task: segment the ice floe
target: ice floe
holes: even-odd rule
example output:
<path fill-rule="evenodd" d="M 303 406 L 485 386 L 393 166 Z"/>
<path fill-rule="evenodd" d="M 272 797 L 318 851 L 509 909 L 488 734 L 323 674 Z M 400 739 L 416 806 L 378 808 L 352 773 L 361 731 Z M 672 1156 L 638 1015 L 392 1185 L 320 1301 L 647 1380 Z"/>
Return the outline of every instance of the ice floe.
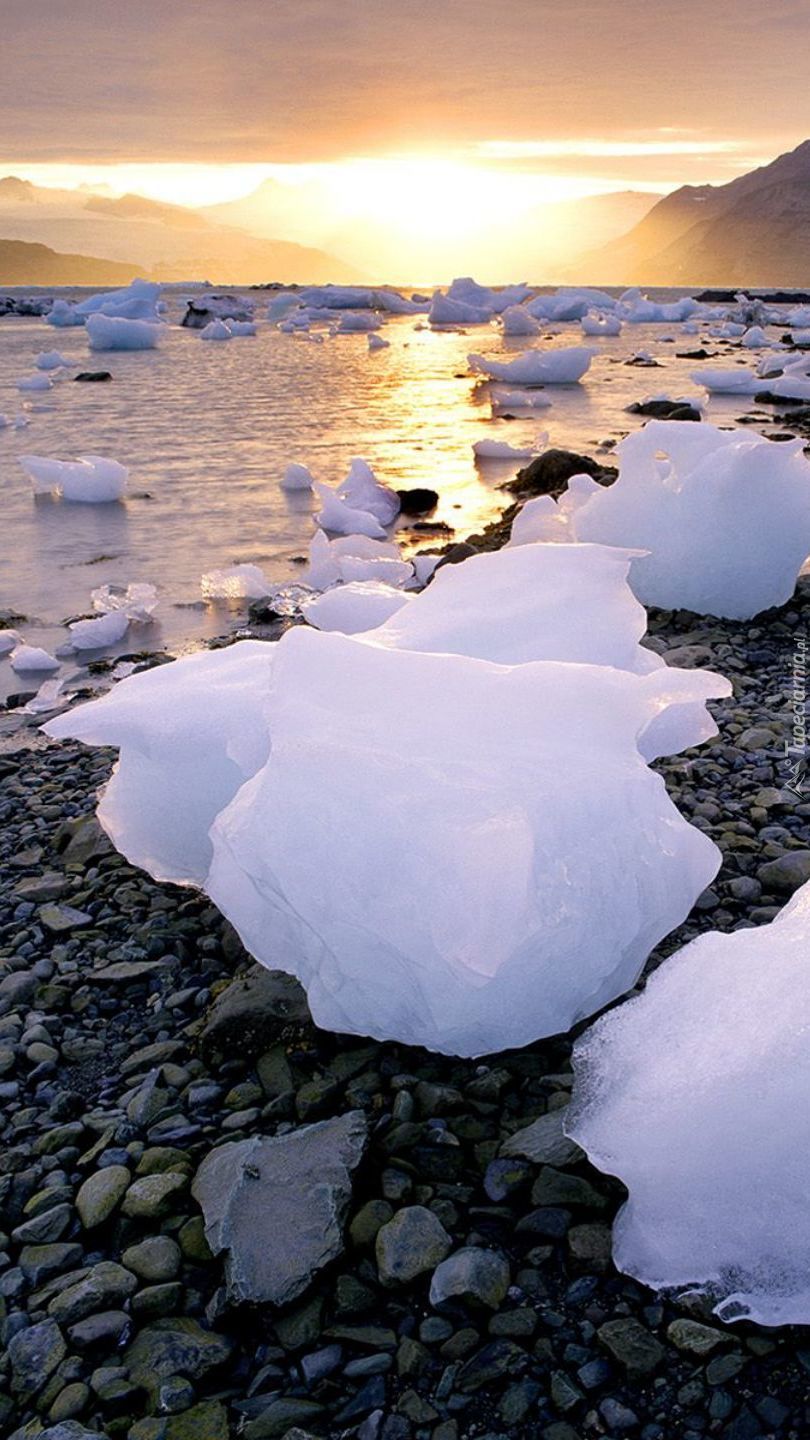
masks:
<path fill-rule="evenodd" d="M 474 353 L 467 357 L 472 372 L 485 375 L 492 379 L 518 385 L 572 384 L 581 380 L 589 368 L 595 351 L 587 347 L 571 347 L 543 350 L 530 350 L 508 361 L 500 361 Z"/>
<path fill-rule="evenodd" d="M 20 643 L 11 653 L 10 664 L 17 673 L 38 672 L 50 672 L 59 668 L 60 662 L 45 649 Z"/>
<path fill-rule="evenodd" d="M 302 611 L 308 623 L 323 631 L 334 631 L 350 635 L 374 629 L 411 601 L 412 597 L 383 580 L 357 579 L 334 587 L 302 604 Z"/>
<path fill-rule="evenodd" d="M 750 1320 L 769 1326 L 810 1324 L 810 1210 L 807 1203 L 810 1094 L 807 1041 L 810 1019 L 807 961 L 810 954 L 810 883 L 806 883 L 771 923 L 730 933 L 709 932 L 669 957 L 648 981 L 645 992 L 602 1018 L 578 1042 L 574 1052 L 575 1086 L 566 1128 L 596 1166 L 620 1178 L 630 1193 L 614 1224 L 614 1258 L 618 1268 L 656 1290 L 703 1291 L 723 1321 Z"/>
<path fill-rule="evenodd" d="M 236 600 L 264 598 L 272 592 L 272 586 L 258 565 L 250 563 L 241 563 L 203 573 L 200 584 L 203 598 L 209 600 Z"/>
<path fill-rule="evenodd" d="M 312 491 L 314 479 L 308 468 L 301 464 L 293 463 L 288 465 L 279 484 L 281 489 L 290 492 Z"/>
<path fill-rule="evenodd" d="M 67 501 L 82 503 L 106 503 L 120 500 L 126 492 L 128 473 L 126 467 L 111 459 L 90 455 L 80 457 L 74 461 L 61 461 L 33 455 L 19 456 L 19 462 L 29 477 L 34 493 L 60 496 Z"/>
<path fill-rule="evenodd" d="M 139 351 L 155 349 L 159 344 L 166 328 L 162 324 L 144 320 L 114 316 L 102 312 L 89 315 L 86 325 L 90 349 L 97 352 L 118 351 Z"/>

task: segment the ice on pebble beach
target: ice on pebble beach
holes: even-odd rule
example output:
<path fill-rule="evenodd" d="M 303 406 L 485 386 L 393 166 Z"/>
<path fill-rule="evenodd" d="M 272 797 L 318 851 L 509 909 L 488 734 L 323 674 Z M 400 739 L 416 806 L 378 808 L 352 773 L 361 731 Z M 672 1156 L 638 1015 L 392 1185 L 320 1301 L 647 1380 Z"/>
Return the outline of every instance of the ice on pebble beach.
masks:
<path fill-rule="evenodd" d="M 282 478 L 279 483 L 281 489 L 290 492 L 312 491 L 314 479 L 308 468 L 302 464 L 291 463 L 286 469 Z"/>
<path fill-rule="evenodd" d="M 58 738 L 72 736 L 90 745 L 115 745 L 121 754 L 97 808 L 98 819 L 122 854 L 159 880 L 203 885 L 213 855 L 208 833 L 217 814 L 264 762 L 270 747 L 264 712 L 271 667 L 278 647 L 262 641 L 243 641 L 221 650 L 199 652 L 124 680 L 98 700 L 78 708 L 48 725 L 48 733 Z"/>
<path fill-rule="evenodd" d="M 322 631 L 333 631 L 351 635 L 374 629 L 412 600 L 411 596 L 381 579 L 356 579 L 334 587 L 302 604 L 302 613 L 309 624 Z"/>
<path fill-rule="evenodd" d="M 218 816 L 211 830 L 214 859 L 204 886 L 261 964 L 294 972 L 306 987 L 314 1020 L 322 1027 L 464 1055 L 487 1054 L 568 1029 L 632 985 L 652 947 L 685 916 L 718 869 L 719 853 L 708 837 L 685 822 L 638 753 L 637 737 L 675 683 L 666 670 L 639 676 L 606 667 L 545 662 L 507 666 L 461 656 L 388 649 L 357 638 L 296 627 L 276 646 L 266 716 L 273 742 L 266 763 Z M 697 672 L 675 672 L 683 697 L 705 693 L 706 679 Z"/>
<path fill-rule="evenodd" d="M 429 589 L 411 598 L 386 586 L 344 584 L 311 604 L 311 611 L 347 623 L 356 592 L 380 593 L 398 610 L 382 625 L 353 636 L 295 627 L 273 646 L 247 641 L 124 680 L 109 695 L 49 724 L 48 734 L 119 746 L 120 760 L 99 805 L 99 818 L 123 854 L 158 877 L 202 884 L 261 963 L 297 974 L 305 985 L 317 1024 L 469 1056 L 515 1046 L 566 1029 L 629 988 L 654 944 L 683 918 L 716 871 L 720 852 L 681 817 L 640 754 L 639 741 L 665 719 L 678 728 L 677 743 L 693 744 L 714 731 L 704 703 L 730 687 L 709 672 L 672 670 L 639 645 L 645 616 L 625 585 L 629 557 L 597 546 L 508 550 L 439 569 Z"/>
<path fill-rule="evenodd" d="M 633 561 L 629 580 L 643 604 L 743 620 L 791 599 L 799 572 L 810 552 L 810 464 L 803 452 L 803 441 L 777 442 L 738 429 L 726 431 L 705 423 L 687 425 L 676 421 L 652 421 L 616 446 L 620 474 L 611 486 L 603 487 L 586 476 L 575 477 L 559 504 L 537 505 L 530 513 L 536 539 L 573 539 L 648 551 Z"/>
<path fill-rule="evenodd" d="M 101 614 L 93 618 L 84 619 L 71 623 L 69 627 L 71 645 L 77 650 L 106 648 L 119 642 L 128 630 L 130 622 L 129 617 L 122 609 Z"/>
<path fill-rule="evenodd" d="M 41 352 L 35 357 L 34 364 L 37 369 L 43 371 L 49 371 L 70 366 L 72 362 L 62 356 L 60 352 L 53 350 L 54 351 Z"/>
<path fill-rule="evenodd" d="M 204 573 L 201 578 L 201 590 L 203 598 L 207 600 L 227 600 L 260 599 L 269 595 L 272 591 L 272 586 L 258 565 L 250 563 L 242 563 Z"/>
<path fill-rule="evenodd" d="M 503 311 L 501 317 L 504 336 L 528 336 L 540 334 L 540 326 L 538 322 L 523 305 L 509 307 Z"/>
<path fill-rule="evenodd" d="M 105 313 L 94 313 L 87 318 L 86 327 L 90 349 L 95 352 L 124 351 L 143 351 L 157 348 L 166 329 L 162 324 L 144 320 L 112 316 Z"/>
<path fill-rule="evenodd" d="M 60 663 L 58 659 L 42 648 L 21 644 L 11 652 L 10 663 L 13 669 L 18 673 L 37 672 L 50 672 L 59 668 Z"/>
<path fill-rule="evenodd" d="M 33 455 L 19 456 L 19 462 L 31 481 L 34 494 L 50 494 L 61 497 L 66 501 L 82 503 L 106 503 L 120 500 L 125 495 L 129 471 L 123 465 L 107 458 L 91 455 L 79 457 L 76 461 L 61 461 Z"/>
<path fill-rule="evenodd" d="M 316 523 L 324 530 L 335 535 L 364 535 L 370 538 L 384 539 L 386 532 L 379 520 L 367 510 L 355 508 L 340 498 L 338 494 L 328 486 L 315 480 L 313 488 L 321 504 L 321 510 L 315 514 Z"/>
<path fill-rule="evenodd" d="M 475 353 L 468 356 L 468 362 L 473 373 L 485 375 L 492 379 L 518 385 L 572 384 L 581 380 L 590 366 L 595 351 L 585 346 L 553 349 L 528 351 L 509 361 L 499 361 Z"/>
<path fill-rule="evenodd" d="M 769 1326 L 810 1324 L 810 1210 L 807 1203 L 807 1155 L 810 1142 L 810 1074 L 807 1045 L 810 1015 L 807 963 L 810 952 L 810 886 L 807 882 L 770 924 L 728 932 L 710 931 L 669 957 L 649 979 L 644 993 L 604 1016 L 578 1041 L 574 1053 L 575 1086 L 565 1127 L 598 1168 L 619 1177 L 630 1193 L 614 1224 L 614 1258 L 617 1268 L 656 1290 L 703 1291 L 722 1321 L 750 1320 Z"/>

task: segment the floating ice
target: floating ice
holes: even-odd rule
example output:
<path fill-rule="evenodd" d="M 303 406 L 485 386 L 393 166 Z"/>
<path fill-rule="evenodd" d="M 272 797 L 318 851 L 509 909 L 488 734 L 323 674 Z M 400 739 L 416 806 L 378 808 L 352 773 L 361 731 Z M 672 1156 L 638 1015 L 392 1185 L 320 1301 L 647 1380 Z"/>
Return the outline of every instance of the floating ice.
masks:
<path fill-rule="evenodd" d="M 527 307 L 532 315 L 539 319 L 555 322 L 564 322 L 580 320 L 596 305 L 601 309 L 613 310 L 617 302 L 602 291 L 588 289 L 563 287 L 552 295 L 541 295 L 534 298 Z"/>
<path fill-rule="evenodd" d="M 529 336 L 539 334 L 540 326 L 537 321 L 523 305 L 509 306 L 502 314 L 503 335 L 508 336 Z"/>
<path fill-rule="evenodd" d="M 227 323 L 233 337 L 237 338 L 242 337 L 252 337 L 257 335 L 257 327 L 256 322 L 231 318 Z"/>
<path fill-rule="evenodd" d="M 381 322 L 375 314 L 358 312 L 344 312 L 341 316 L 337 334 L 356 333 L 364 333 L 379 330 Z"/>
<path fill-rule="evenodd" d="M 628 323 L 655 323 L 688 320 L 700 310 L 700 304 L 691 297 L 685 297 L 678 301 L 663 304 L 651 301 L 635 288 L 625 292 L 620 298 L 617 309 L 621 317 Z"/>
<path fill-rule="evenodd" d="M 407 585 L 414 578 L 414 567 L 409 561 L 385 555 L 367 557 L 356 555 L 345 555 L 337 557 L 337 564 L 340 580 L 346 583 L 357 581 L 379 581 L 390 587 L 401 587 Z"/>
<path fill-rule="evenodd" d="M 150 623 L 158 603 L 157 590 L 153 584 L 146 582 L 134 582 L 124 586 L 106 584 L 91 590 L 91 598 L 95 610 L 102 614 L 118 611 L 124 612 L 131 622 L 139 624 Z"/>
<path fill-rule="evenodd" d="M 105 313 L 97 313 L 89 316 L 86 323 L 90 349 L 97 352 L 120 351 L 139 351 L 157 348 L 164 332 L 164 326 L 158 323 L 109 315 Z"/>
<path fill-rule="evenodd" d="M 437 290 L 433 298 L 428 316 L 430 325 L 436 327 L 475 324 L 488 324 L 492 317 L 493 312 L 490 307 L 470 304 L 459 300 L 455 300 Z"/>
<path fill-rule="evenodd" d="M 361 457 L 355 457 L 351 462 L 347 478 L 337 489 L 338 496 L 346 505 L 371 514 L 384 526 L 393 522 L 400 510 L 400 501 L 398 495 L 387 486 L 379 482 L 370 466 Z"/>
<path fill-rule="evenodd" d="M 493 388 L 491 392 L 491 403 L 494 410 L 500 412 L 507 410 L 526 408 L 534 409 L 549 408 L 553 403 L 542 391 L 532 390 L 527 387 L 519 390 L 502 390 Z"/>
<path fill-rule="evenodd" d="M 748 329 L 744 334 L 741 340 L 741 345 L 747 348 L 756 349 L 762 348 L 768 346 L 770 342 L 763 328 L 755 326 Z"/>
<path fill-rule="evenodd" d="M 224 600 L 259 599 L 268 596 L 272 591 L 272 586 L 258 565 L 249 563 L 242 563 L 204 573 L 201 579 L 201 590 L 204 600 Z"/>
<path fill-rule="evenodd" d="M 158 283 L 137 279 L 128 286 L 118 290 L 101 292 L 78 303 L 75 307 L 75 315 L 81 319 L 96 314 L 132 320 L 157 320 L 161 287 Z"/>
<path fill-rule="evenodd" d="M 368 335 L 368 348 L 370 352 L 379 350 L 390 347 L 390 343 L 381 336 L 373 333 Z"/>
<path fill-rule="evenodd" d="M 202 885 L 212 856 L 208 832 L 217 814 L 266 760 L 270 740 L 264 714 L 267 690 L 277 645 L 259 641 L 242 641 L 225 649 L 197 653 L 124 680 L 100 699 L 49 723 L 46 731 L 57 738 L 72 736 L 92 745 L 114 745 L 120 749 L 119 760 L 97 806 L 98 819 L 121 852 L 132 862 L 161 880 Z"/>
<path fill-rule="evenodd" d="M 730 369 L 704 367 L 691 373 L 691 378 L 694 383 L 702 386 L 710 393 L 752 395 L 764 388 L 762 380 L 750 370 L 741 365 Z"/>
<path fill-rule="evenodd" d="M 581 323 L 583 334 L 587 336 L 599 336 L 616 337 L 622 333 L 622 323 L 620 317 L 611 313 L 610 314 L 591 312 L 583 316 Z"/>
<path fill-rule="evenodd" d="M 650 553 L 633 561 L 630 579 L 634 591 L 643 604 L 682 609 L 743 620 L 791 598 L 800 569 L 810 553 L 810 468 L 801 440 L 779 443 L 738 430 L 724 431 L 705 423 L 686 425 L 677 422 L 653 421 L 618 445 L 619 477 L 607 489 L 582 476 L 555 512 L 563 524 L 559 537 L 636 548 Z M 545 507 L 551 524 L 555 515 Z"/>
<path fill-rule="evenodd" d="M 514 306 L 519 305 L 529 297 L 531 290 L 527 284 L 510 285 L 495 289 L 480 285 L 470 277 L 456 277 L 447 290 L 447 297 L 452 301 L 488 310 L 492 314 L 499 314 Z"/>
<path fill-rule="evenodd" d="M 102 457 L 89 455 L 80 457 L 75 461 L 60 461 L 32 455 L 19 456 L 19 462 L 29 477 L 34 493 L 61 495 L 65 501 L 85 503 L 105 503 L 120 500 L 126 491 L 128 472 L 124 466 L 115 461 Z"/>
<path fill-rule="evenodd" d="M 484 439 L 473 443 L 473 449 L 476 459 L 481 461 L 498 460 L 528 459 L 536 454 L 536 447 L 514 447 L 507 442 L 491 439 Z"/>
<path fill-rule="evenodd" d="M 224 320 L 217 318 L 212 321 L 199 331 L 199 338 L 204 341 L 228 341 L 234 338 L 232 330 Z"/>
<path fill-rule="evenodd" d="M 83 325 L 83 317 L 77 313 L 77 307 L 62 299 L 56 299 L 50 311 L 45 317 L 46 323 L 56 328 L 68 328 Z"/>
<path fill-rule="evenodd" d="M 765 1325 L 810 1324 L 810 1211 L 807 1204 L 807 1154 L 810 1141 L 810 1080 L 807 1045 L 810 1016 L 807 962 L 810 951 L 810 883 L 804 885 L 772 923 L 756 928 L 705 934 L 667 959 L 650 979 L 644 993 L 602 1018 L 579 1041 L 574 1051 L 575 1088 L 566 1128 L 599 1168 L 619 1177 L 631 1192 L 614 1225 L 614 1258 L 618 1268 L 656 1289 L 702 1289 L 724 1322 L 747 1319 Z"/>
<path fill-rule="evenodd" d="M 15 671 L 20 673 L 53 671 L 59 668 L 60 661 L 44 649 L 27 645 L 22 643 L 11 652 L 10 663 Z"/>
<path fill-rule="evenodd" d="M 70 366 L 71 362 L 63 357 L 60 352 L 55 351 L 40 352 L 35 358 L 34 363 L 37 369 L 43 371 L 49 371 Z"/>
<path fill-rule="evenodd" d="M 20 637 L 17 631 L 10 629 L 0 629 L 0 655 L 6 655 L 20 643 Z"/>
<path fill-rule="evenodd" d="M 687 825 L 637 751 L 637 736 L 678 680 L 682 698 L 706 694 L 699 672 L 657 672 L 641 677 L 606 667 L 545 662 L 506 666 L 460 656 L 391 650 L 355 638 L 295 627 L 277 644 L 266 714 L 273 741 L 268 760 L 216 820 L 210 833 L 215 857 L 205 886 L 257 959 L 274 969 L 283 966 L 303 980 L 316 1023 L 339 1031 L 422 1045 L 449 1054 L 477 1055 L 524 1044 L 571 1026 L 629 988 L 654 944 L 681 920 L 718 869 L 719 853 L 707 836 Z"/>
<path fill-rule="evenodd" d="M 76 650 L 105 648 L 121 640 L 129 627 L 129 617 L 122 609 L 103 614 L 91 619 L 84 619 L 71 623 L 69 627 L 71 644 Z"/>
<path fill-rule="evenodd" d="M 411 602 L 412 598 L 400 589 L 380 580 L 353 580 L 348 583 L 336 586 L 304 603 L 301 608 L 307 622 L 322 631 L 333 631 L 351 635 L 374 629 L 403 607 Z"/>
<path fill-rule="evenodd" d="M 52 389 L 53 383 L 49 376 L 44 373 L 38 373 L 33 375 L 22 377 L 17 383 L 17 389 L 22 392 L 33 392 L 48 391 Z"/>
<path fill-rule="evenodd" d="M 302 464 L 292 463 L 286 469 L 284 475 L 279 483 L 281 489 L 290 492 L 311 491 L 315 480 L 308 468 Z"/>
<path fill-rule="evenodd" d="M 572 347 L 544 351 L 536 350 L 528 351 L 512 360 L 503 362 L 490 359 L 478 354 L 469 354 L 468 362 L 473 372 L 486 375 L 493 379 L 521 385 L 569 384 L 578 382 L 589 369 L 594 350 L 584 347 Z"/>

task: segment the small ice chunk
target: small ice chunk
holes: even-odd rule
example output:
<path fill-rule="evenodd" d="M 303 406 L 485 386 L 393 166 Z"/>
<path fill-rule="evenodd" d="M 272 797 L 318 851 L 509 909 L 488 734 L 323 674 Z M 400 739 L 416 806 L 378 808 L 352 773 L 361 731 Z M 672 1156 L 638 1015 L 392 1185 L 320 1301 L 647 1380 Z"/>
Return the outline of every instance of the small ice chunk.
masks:
<path fill-rule="evenodd" d="M 141 624 L 150 623 L 158 604 L 157 589 L 153 584 L 146 582 L 133 582 L 125 586 L 106 584 L 91 590 L 91 598 L 95 610 L 102 614 L 106 614 L 119 611 L 125 613 L 131 622 Z"/>
<path fill-rule="evenodd" d="M 58 669 L 60 662 L 52 655 L 44 649 L 22 644 L 13 650 L 10 661 L 12 668 L 19 673 L 52 671 Z"/>
<path fill-rule="evenodd" d="M 371 538 L 384 539 L 386 531 L 373 514 L 363 509 L 354 508 L 340 498 L 338 494 L 325 484 L 315 481 L 313 487 L 321 503 L 321 509 L 315 516 L 316 523 L 324 530 L 336 535 L 365 535 Z"/>
<path fill-rule="evenodd" d="M 53 678 L 44 681 L 33 698 L 23 708 L 23 713 L 33 715 L 48 714 L 63 707 L 64 699 L 61 692 L 65 681 L 60 678 Z"/>
<path fill-rule="evenodd" d="M 619 316 L 613 313 L 590 312 L 581 319 L 581 327 L 584 335 L 591 337 L 596 336 L 616 337 L 622 333 L 622 322 Z"/>
<path fill-rule="evenodd" d="M 322 631 L 334 631 L 352 635 L 374 629 L 413 599 L 401 589 L 381 581 L 362 580 L 336 586 L 303 604 L 302 611 L 307 622 Z"/>
<path fill-rule="evenodd" d="M 492 460 L 496 461 L 522 459 L 527 459 L 536 454 L 536 447 L 514 447 L 507 442 L 488 438 L 473 443 L 473 450 L 477 461 L 483 461 Z"/>
<path fill-rule="evenodd" d="M 63 357 L 60 352 L 53 350 L 54 351 L 40 352 L 35 358 L 34 363 L 37 369 L 43 371 L 49 371 L 70 366 L 71 362 Z"/>
<path fill-rule="evenodd" d="M 91 619 L 83 619 L 70 624 L 70 642 L 76 650 L 90 649 L 101 649 L 117 643 L 123 638 L 129 626 L 129 617 L 124 611 L 119 610 L 103 614 Z"/>
<path fill-rule="evenodd" d="M 205 573 L 201 578 L 201 589 L 204 600 L 235 600 L 264 598 L 272 593 L 272 586 L 258 565 L 249 563 L 243 563 Z"/>
<path fill-rule="evenodd" d="M 362 313 L 347 312 L 342 314 L 337 332 L 338 334 L 359 333 L 366 333 L 379 330 L 381 322 L 378 316 L 372 313 Z"/>
<path fill-rule="evenodd" d="M 486 375 L 493 379 L 500 380 L 519 385 L 568 384 L 577 383 L 589 369 L 594 351 L 586 346 L 528 351 L 512 360 L 503 362 L 488 358 L 478 354 L 469 354 L 468 362 L 473 372 Z"/>
<path fill-rule="evenodd" d="M 338 497 L 351 507 L 370 513 L 384 526 L 391 524 L 400 511 L 400 503 L 398 495 L 386 485 L 378 481 L 373 471 L 366 461 L 356 456 L 351 462 L 347 477 L 337 489 Z"/>
<path fill-rule="evenodd" d="M 53 383 L 49 376 L 44 373 L 38 373 L 33 375 L 22 377 L 17 383 L 17 389 L 22 392 L 40 392 L 52 389 Z"/>
<path fill-rule="evenodd" d="M 504 310 L 501 317 L 504 336 L 528 336 L 540 334 L 540 327 L 538 322 L 523 305 L 511 306 Z"/>
<path fill-rule="evenodd" d="M 527 388 L 515 390 L 501 390 L 494 387 L 491 394 L 491 403 L 494 411 L 501 413 L 508 410 L 527 409 L 539 409 L 551 407 L 552 402 L 543 391 Z"/>
<path fill-rule="evenodd" d="M 16 630 L 12 629 L 0 629 L 0 655 L 5 655 L 15 648 L 21 642 L 21 638 Z"/>
<path fill-rule="evenodd" d="M 314 479 L 309 469 L 302 464 L 293 463 L 288 465 L 280 482 L 280 488 L 288 492 L 305 491 L 312 491 Z"/>
<path fill-rule="evenodd" d="M 162 324 L 136 319 L 130 319 L 99 313 L 88 316 L 86 327 L 91 351 L 138 351 L 155 349 L 159 344 L 165 328 Z"/>
<path fill-rule="evenodd" d="M 378 334 L 370 333 L 368 336 L 368 348 L 370 353 L 390 347 L 390 342 L 386 340 Z"/>
<path fill-rule="evenodd" d="M 212 321 L 199 331 L 199 338 L 203 341 L 229 341 L 233 338 L 233 332 L 229 326 L 224 320 L 217 318 Z"/>
<path fill-rule="evenodd" d="M 120 500 L 125 493 L 128 477 L 127 468 L 117 462 L 103 457 L 89 455 L 80 457 L 75 461 L 62 461 L 31 455 L 19 456 L 19 462 L 29 477 L 35 494 L 58 494 L 66 501 L 85 503 L 106 503 Z"/>

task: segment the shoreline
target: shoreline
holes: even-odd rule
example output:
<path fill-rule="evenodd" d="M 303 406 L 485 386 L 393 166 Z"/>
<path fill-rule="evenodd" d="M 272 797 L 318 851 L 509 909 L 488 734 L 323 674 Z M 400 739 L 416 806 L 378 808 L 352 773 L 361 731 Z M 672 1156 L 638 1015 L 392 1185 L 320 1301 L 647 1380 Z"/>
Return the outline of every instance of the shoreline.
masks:
<path fill-rule="evenodd" d="M 579 1440 L 584 1435 L 640 1435 L 643 1440 L 743 1440 L 804 1433 L 810 1398 L 810 1353 L 803 1331 L 722 1325 L 697 1298 L 674 1304 L 613 1271 L 609 1228 L 624 1192 L 590 1166 L 557 1126 L 569 1090 L 572 1035 L 469 1062 L 318 1031 L 265 973 L 252 963 L 211 904 L 196 892 L 157 884 L 116 855 L 88 815 L 114 756 L 69 743 L 24 743 L 0 756 L 0 1095 L 4 1101 L 0 1196 L 3 1237 L 0 1422 L 15 1440 L 29 1440 L 35 1415 L 44 1426 L 73 1420 L 87 1429 L 55 1431 L 58 1440 L 88 1433 L 131 1440 L 227 1440 L 243 1424 L 246 1439 L 356 1436 L 361 1440 Z M 683 925 L 653 953 L 646 974 L 673 949 L 706 930 L 766 923 L 786 900 L 798 870 L 810 860 L 810 795 L 789 791 L 782 749 L 792 730 L 793 653 L 810 626 L 810 576 L 787 606 L 746 623 L 650 611 L 650 645 L 678 663 L 717 669 L 734 680 L 734 697 L 711 705 L 722 733 L 704 747 L 655 765 L 687 819 L 712 835 L 723 852 L 723 869 Z M 343 1252 L 289 1305 L 232 1308 L 224 1291 L 222 1260 L 210 1258 L 190 1181 L 215 1145 L 334 1119 L 354 1110 L 366 1116 L 369 1144 L 355 1179 Z M 498 1251 L 509 1264 L 509 1290 L 488 1295 L 484 1272 L 472 1276 L 478 1299 L 431 1308 L 426 1292 L 437 1263 L 430 1236 L 390 1238 L 409 1279 L 394 1286 L 382 1271 L 374 1237 L 399 1212 L 428 1210 L 456 1247 Z M 31 1382 L 31 1334 L 49 1342 Z M 303 1246 L 297 1227 L 277 1240 L 295 1258 Z M 783 857 L 777 882 L 758 877 L 763 865 Z M 512 1138 L 548 1114 L 547 1134 Z M 98 1208 L 88 1229 L 88 1180 Z M 107 1212 L 114 1181 L 123 1187 Z"/>

